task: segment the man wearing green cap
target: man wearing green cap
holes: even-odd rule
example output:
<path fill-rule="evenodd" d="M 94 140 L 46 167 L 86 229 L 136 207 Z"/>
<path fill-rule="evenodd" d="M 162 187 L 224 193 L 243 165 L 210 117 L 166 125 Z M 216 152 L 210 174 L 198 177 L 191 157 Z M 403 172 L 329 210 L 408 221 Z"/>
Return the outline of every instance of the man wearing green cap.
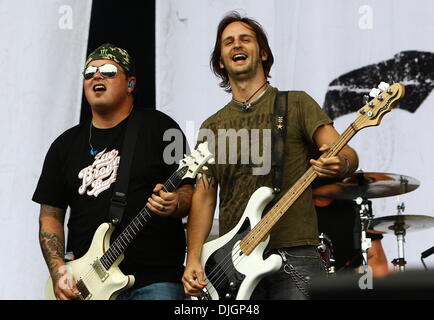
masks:
<path fill-rule="evenodd" d="M 122 151 L 123 141 L 128 122 L 133 115 L 141 118 L 131 166 L 128 186 L 127 203 L 122 219 L 116 227 L 112 240 L 136 217 L 143 207 L 157 213 L 126 249 L 124 259 L 119 266 L 123 273 L 135 277 L 134 286 L 120 293 L 117 299 L 184 299 L 181 281 L 185 251 L 185 235 L 181 219 L 189 212 L 192 192 L 192 182 L 187 180 L 174 192 L 163 192 L 161 182 L 166 181 L 177 168 L 176 164 L 163 157 L 165 148 L 170 144 L 183 149 L 174 153 L 183 155 L 188 147 L 184 135 L 179 143 L 164 140 L 165 131 L 175 129 L 182 133 L 178 125 L 168 116 L 153 109 L 139 109 L 133 106 L 133 93 L 136 83 L 134 63 L 127 51 L 110 44 L 104 44 L 92 52 L 86 60 L 83 86 L 85 96 L 91 107 L 92 119 L 67 130 L 53 142 L 47 154 L 39 181 L 32 200 L 41 204 L 39 241 L 53 281 L 54 296 L 58 299 L 76 299 L 82 297 L 74 280 L 72 285 L 66 287 L 61 280 L 67 271 L 64 259 L 65 249 L 64 221 L 66 209 L 70 208 L 68 231 L 67 252 L 77 259 L 85 255 L 89 248 L 94 234 L 100 223 L 109 222 L 109 208 L 123 155 Z"/>

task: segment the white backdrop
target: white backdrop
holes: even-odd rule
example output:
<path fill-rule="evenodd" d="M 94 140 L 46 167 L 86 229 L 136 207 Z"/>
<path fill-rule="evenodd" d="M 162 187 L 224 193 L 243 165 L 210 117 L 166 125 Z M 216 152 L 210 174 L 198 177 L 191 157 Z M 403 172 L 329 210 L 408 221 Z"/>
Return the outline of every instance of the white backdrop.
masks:
<path fill-rule="evenodd" d="M 271 84 L 283 90 L 305 90 L 322 106 L 331 81 L 348 72 L 390 59 L 401 51 L 414 50 L 434 53 L 434 22 L 432 18 L 434 3 L 430 0 L 415 0 L 410 3 L 406 0 L 363 1 L 355 0 L 272 0 L 265 2 L 261 0 L 157 0 L 156 37 L 156 67 L 157 107 L 175 118 L 187 134 L 190 145 L 194 145 L 197 131 L 202 121 L 225 105 L 231 97 L 218 86 L 219 80 L 210 72 L 209 59 L 214 44 L 218 22 L 229 10 L 237 10 L 258 20 L 267 31 L 275 59 L 271 74 Z M 406 207 L 405 214 L 413 214 L 434 216 L 434 173 L 432 162 L 434 152 L 430 145 L 434 138 L 431 122 L 434 118 L 434 97 L 432 92 L 414 114 L 399 108 L 386 115 L 380 127 L 363 129 L 350 143 L 358 152 L 360 159 L 360 168 L 367 171 L 396 173 L 411 176 L 422 182 L 417 190 L 401 196 L 399 200 L 404 202 Z M 421 268 L 420 253 L 434 244 L 434 229 L 406 234 L 405 255 L 409 268 Z M 372 199 L 375 217 L 395 215 L 398 196 L 380 199 Z M 389 261 L 398 257 L 395 235 L 388 235 L 382 240 Z M 335 126 L 341 133 L 356 117 L 355 112 L 335 119 Z M 431 63 L 430 77 L 423 79 L 428 83 L 434 84 L 434 67 Z M 428 267 L 434 267 L 434 255 L 426 260 Z M 361 100 L 356 109 L 364 104 Z"/>
<path fill-rule="evenodd" d="M 30 200 L 41 172 L 43 160 L 51 142 L 63 131 L 78 123 L 81 106 L 82 80 L 80 73 L 85 59 L 92 1 L 72 0 L 47 0 L 43 1 L 25 0 L 16 1 L 0 0 L 0 68 L 2 72 L 0 79 L 0 108 L 2 115 L 0 119 L 0 180 L 2 184 L 0 195 L 0 251 L 3 255 L 0 259 L 0 271 L 2 275 L 0 282 L 0 299 L 43 299 L 43 285 L 49 274 L 40 250 L 38 238 L 38 222 L 39 206 Z"/>

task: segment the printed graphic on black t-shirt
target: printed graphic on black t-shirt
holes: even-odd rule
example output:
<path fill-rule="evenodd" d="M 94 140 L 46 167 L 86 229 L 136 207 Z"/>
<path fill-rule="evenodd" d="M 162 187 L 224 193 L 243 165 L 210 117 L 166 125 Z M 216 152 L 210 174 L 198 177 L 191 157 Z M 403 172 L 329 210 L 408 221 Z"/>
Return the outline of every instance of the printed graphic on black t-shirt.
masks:
<path fill-rule="evenodd" d="M 119 151 L 115 149 L 106 152 L 106 148 L 95 156 L 95 161 L 90 165 L 86 167 L 79 172 L 78 176 L 82 183 L 78 190 L 79 194 L 82 195 L 86 194 L 90 196 L 98 197 L 100 193 L 110 188 L 111 185 L 116 181 L 117 173 L 120 161 Z"/>

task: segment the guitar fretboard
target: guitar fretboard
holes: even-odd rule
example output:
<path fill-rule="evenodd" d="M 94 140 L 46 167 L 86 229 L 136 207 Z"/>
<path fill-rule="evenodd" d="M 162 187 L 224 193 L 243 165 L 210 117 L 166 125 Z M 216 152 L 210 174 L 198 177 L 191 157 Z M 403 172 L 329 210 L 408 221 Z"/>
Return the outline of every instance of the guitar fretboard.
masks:
<path fill-rule="evenodd" d="M 118 258 L 124 252 L 145 226 L 152 218 L 156 214 L 151 211 L 145 206 L 133 220 L 128 225 L 110 246 L 110 247 L 100 259 L 101 263 L 107 271 Z M 172 175 L 166 182 L 163 187 L 164 192 L 172 192 L 179 186 L 188 169 L 188 165 L 174 172 Z"/>
<path fill-rule="evenodd" d="M 329 158 L 337 155 L 342 149 L 361 128 L 378 125 L 385 113 L 389 112 L 395 105 L 405 94 L 405 88 L 401 83 L 396 83 L 391 86 L 385 83 L 381 83 L 379 87 L 380 89 L 378 93 L 374 92 L 376 99 L 372 100 L 358 111 L 358 117 L 344 132 L 336 141 L 326 153 L 321 156 L 323 158 Z M 243 254 L 248 255 L 258 246 L 258 244 L 265 240 L 271 229 L 286 212 L 289 208 L 311 184 L 318 175 L 311 166 L 303 175 L 283 196 L 267 213 L 261 220 L 243 239 L 239 245 Z"/>
<path fill-rule="evenodd" d="M 311 166 L 305 173 L 285 194 L 269 211 L 263 218 L 243 239 L 240 244 L 240 248 L 244 254 L 249 255 L 257 246 L 261 242 L 266 238 L 272 228 L 288 209 L 300 196 L 313 181 L 318 176 Z M 346 130 L 322 157 L 327 158 L 335 156 L 348 142 L 357 132 L 352 123 Z"/>

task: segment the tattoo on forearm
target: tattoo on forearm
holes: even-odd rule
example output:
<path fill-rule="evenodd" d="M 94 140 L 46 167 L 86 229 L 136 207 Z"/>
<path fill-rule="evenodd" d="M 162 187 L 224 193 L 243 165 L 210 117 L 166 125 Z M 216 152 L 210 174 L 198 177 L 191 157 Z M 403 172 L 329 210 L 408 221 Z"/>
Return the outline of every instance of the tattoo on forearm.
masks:
<path fill-rule="evenodd" d="M 62 257 L 64 252 L 64 247 L 61 240 L 60 240 L 58 235 L 45 232 L 40 233 L 40 239 L 44 245 L 44 249 L 47 249 L 51 255 L 51 256 L 56 257 Z"/>
<path fill-rule="evenodd" d="M 53 274 L 53 271 L 59 267 L 58 262 L 59 258 L 63 260 L 64 252 L 64 244 L 57 234 L 45 232 L 41 231 L 39 235 L 40 244 L 45 261 L 46 261 L 51 274 Z"/>
<path fill-rule="evenodd" d="M 45 260 L 52 276 L 57 277 L 62 275 L 55 272 L 60 266 L 63 261 L 65 249 L 63 235 L 63 223 L 65 214 L 65 210 L 47 205 L 43 204 L 40 211 L 40 225 L 39 240 L 41 249 Z M 62 229 L 56 232 L 56 229 L 47 229 L 46 221 L 51 221 L 44 218 L 53 218 L 59 222 Z"/>

